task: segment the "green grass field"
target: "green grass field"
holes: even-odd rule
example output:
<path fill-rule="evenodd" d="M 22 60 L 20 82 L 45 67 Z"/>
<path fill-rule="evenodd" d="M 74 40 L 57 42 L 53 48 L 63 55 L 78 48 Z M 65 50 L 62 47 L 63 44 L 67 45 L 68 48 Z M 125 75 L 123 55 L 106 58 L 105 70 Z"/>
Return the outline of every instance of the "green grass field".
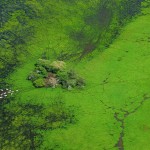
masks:
<path fill-rule="evenodd" d="M 67 41 L 64 34 L 58 30 L 53 30 L 53 34 L 51 28 L 45 27 L 47 22 L 41 25 L 36 25 L 40 28 L 37 29 L 37 38 L 32 41 L 28 47 L 32 52 L 33 54 L 27 58 L 25 64 L 18 68 L 16 70 L 13 74 L 8 77 L 8 82 L 13 85 L 13 89 L 19 89 L 19 91 L 16 95 L 16 99 L 23 102 L 38 103 L 42 103 L 46 104 L 58 97 L 65 101 L 67 105 L 74 105 L 79 109 L 76 113 L 77 120 L 76 124 L 67 126 L 65 129 L 57 129 L 53 131 L 44 131 L 44 141 L 41 149 L 50 150 L 50 149 L 61 150 L 120 150 L 150 150 L 150 118 L 149 120 L 150 112 L 150 68 L 149 70 L 150 62 L 150 13 L 144 13 L 144 14 L 134 19 L 123 28 L 121 34 L 108 49 L 101 53 L 95 52 L 94 51 L 92 59 L 85 58 L 79 62 L 68 62 L 68 66 L 72 67 L 82 75 L 86 80 L 87 86 L 82 90 L 75 90 L 69 91 L 58 88 L 54 89 L 46 88 L 37 89 L 33 87 L 32 83 L 26 79 L 29 72 L 33 70 L 35 62 L 41 55 L 44 50 L 48 47 L 51 36 L 55 35 L 56 39 L 52 39 L 55 41 L 60 35 L 64 38 L 56 50 L 59 54 L 59 49 L 66 45 Z M 56 57 L 50 52 L 53 60 Z"/>

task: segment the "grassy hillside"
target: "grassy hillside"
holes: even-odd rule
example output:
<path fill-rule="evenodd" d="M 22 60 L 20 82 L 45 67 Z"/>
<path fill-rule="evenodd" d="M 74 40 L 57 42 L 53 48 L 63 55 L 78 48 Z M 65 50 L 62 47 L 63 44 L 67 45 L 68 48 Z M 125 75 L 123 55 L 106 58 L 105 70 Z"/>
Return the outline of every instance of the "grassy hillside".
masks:
<path fill-rule="evenodd" d="M 19 92 L 14 94 L 15 104 L 13 100 L 12 105 L 19 103 L 36 105 L 43 104 L 47 107 L 51 101 L 59 98 L 65 102 L 67 106 L 74 106 L 76 109 L 75 113 L 77 120 L 75 124 L 71 125 L 67 125 L 61 128 L 42 130 L 42 143 L 37 149 L 46 150 L 50 149 L 59 150 L 106 150 L 110 149 L 115 150 L 149 150 L 150 146 L 149 142 L 150 138 L 150 122 L 149 118 L 150 98 L 150 90 L 149 86 L 150 82 L 149 76 L 150 74 L 149 67 L 150 63 L 149 59 L 150 37 L 150 16 L 148 7 L 143 9 L 141 15 L 135 18 L 122 29 L 121 34 L 110 46 L 101 53 L 99 51 L 101 46 L 105 46 L 99 42 L 96 47 L 96 51 L 79 61 L 67 61 L 69 67 L 73 68 L 83 76 L 86 80 L 87 86 L 82 90 L 75 90 L 69 91 L 58 88 L 54 89 L 48 88 L 44 88 L 38 89 L 33 86 L 30 81 L 26 80 L 27 75 L 33 70 L 34 64 L 41 55 L 52 60 L 56 59 L 61 54 L 65 54 L 62 50 L 73 53 L 74 48 L 80 47 L 79 56 L 84 48 L 81 48 L 85 43 L 91 39 L 86 40 L 81 43 L 76 42 L 65 33 L 69 31 L 70 27 L 75 28 L 73 31 L 81 28 L 83 19 L 83 9 L 88 10 L 91 5 L 96 7 L 98 1 L 90 1 L 85 5 L 81 2 L 75 7 L 72 6 L 73 2 L 60 1 L 53 6 L 51 2 L 41 1 L 45 8 L 47 8 L 47 14 L 42 8 L 43 21 L 41 17 L 38 21 L 33 20 L 36 30 L 34 39 L 28 42 L 27 49 L 32 53 L 28 57 L 23 65 L 15 70 L 6 80 L 14 90 L 19 90 Z M 86 37 L 95 37 L 97 29 L 90 30 L 87 25 L 85 30 L 91 31 Z M 76 13 L 70 18 L 66 17 L 65 14 L 68 8 Z M 56 18 L 49 18 L 48 13 L 50 13 L 54 13 Z M 9 146 L 3 149 L 15 149 Z M 54 10 L 58 7 L 60 11 L 59 13 Z M 63 21 L 61 23 L 57 22 L 58 18 Z M 52 9 L 52 12 L 48 9 L 50 5 Z M 6 106 L 11 108 L 11 103 Z M 81 23 L 79 28 L 77 25 Z M 144 7 L 147 5 L 143 3 Z"/>
<path fill-rule="evenodd" d="M 0 60 L 1 78 L 5 77 L 17 66 L 23 63 L 29 55 L 41 55 L 42 53 L 47 57 L 57 57 L 60 59 L 75 59 L 84 57 L 87 54 L 97 49 L 97 50 L 101 51 L 110 45 L 115 38 L 119 33 L 121 27 L 127 22 L 135 15 L 140 12 L 141 6 L 141 0 L 132 1 L 126 0 L 127 1 L 119 0 L 107 0 L 109 1 L 102 0 L 86 1 L 82 0 L 76 1 L 68 1 L 62 0 L 58 1 L 56 0 L 52 1 L 38 0 L 25 0 L 21 1 L 17 0 L 13 2 L 9 0 L 6 1 L 2 0 L 0 3 L 1 12 L 0 10 L 1 17 L 0 34 L 0 54 L 1 58 Z"/>

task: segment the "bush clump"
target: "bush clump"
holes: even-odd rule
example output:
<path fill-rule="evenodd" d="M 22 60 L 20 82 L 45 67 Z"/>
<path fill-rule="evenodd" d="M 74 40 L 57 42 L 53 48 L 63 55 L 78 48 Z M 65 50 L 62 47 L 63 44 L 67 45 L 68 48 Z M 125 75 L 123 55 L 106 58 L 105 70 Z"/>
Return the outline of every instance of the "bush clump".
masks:
<path fill-rule="evenodd" d="M 79 88 L 83 88 L 85 85 L 85 80 L 80 77 L 79 77 L 77 73 L 73 70 L 66 71 L 66 63 L 62 61 L 53 61 L 51 64 L 51 61 L 43 59 L 39 59 L 35 65 L 35 67 L 34 71 L 30 73 L 27 79 L 32 81 L 33 85 L 38 88 L 43 87 L 50 87 L 54 88 L 58 86 L 60 86 L 63 88 L 70 90 L 77 87 Z"/>
<path fill-rule="evenodd" d="M 55 73 L 59 71 L 63 71 L 66 67 L 66 63 L 62 61 L 53 61 L 51 64 L 51 61 L 43 59 L 39 59 L 35 65 L 37 66 L 41 66 L 45 68 L 48 72 L 52 72 Z"/>
<path fill-rule="evenodd" d="M 66 63 L 63 61 L 55 61 L 51 63 L 51 65 L 53 69 L 55 72 L 62 71 L 66 69 Z"/>
<path fill-rule="evenodd" d="M 27 79 L 33 81 L 37 80 L 37 79 L 42 77 L 40 73 L 39 75 L 38 73 L 34 71 L 32 72 L 28 75 Z"/>
<path fill-rule="evenodd" d="M 79 77 L 77 80 L 77 81 L 76 85 L 81 88 L 85 86 L 86 84 L 85 85 L 85 80 L 83 78 Z"/>
<path fill-rule="evenodd" d="M 77 79 L 78 77 L 74 70 L 71 70 L 67 72 L 67 74 L 70 79 Z"/>
<path fill-rule="evenodd" d="M 46 78 L 48 76 L 48 72 L 47 71 L 44 67 L 40 66 L 37 66 L 35 69 L 35 71 L 36 73 L 41 75 L 42 77 Z"/>
<path fill-rule="evenodd" d="M 66 72 L 59 72 L 57 75 L 59 79 L 59 83 L 61 84 L 63 88 L 71 89 L 76 87 L 83 88 L 85 86 L 85 82 L 84 79 L 83 79 L 76 74 L 73 70 L 70 70 Z"/>
<path fill-rule="evenodd" d="M 38 59 L 38 60 L 35 65 L 36 66 L 40 66 L 47 67 L 52 63 L 48 60 L 44 59 Z"/>

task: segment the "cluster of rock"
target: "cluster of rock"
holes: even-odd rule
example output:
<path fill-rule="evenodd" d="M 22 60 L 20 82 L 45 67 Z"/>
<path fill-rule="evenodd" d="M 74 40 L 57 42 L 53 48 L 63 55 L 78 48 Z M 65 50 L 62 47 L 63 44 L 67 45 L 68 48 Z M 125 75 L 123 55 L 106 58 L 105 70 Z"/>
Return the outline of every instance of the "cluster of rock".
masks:
<path fill-rule="evenodd" d="M 82 88 L 86 85 L 85 84 L 84 80 L 80 77 L 72 70 L 66 71 L 66 63 L 63 61 L 55 61 L 51 62 L 48 60 L 43 59 L 39 59 L 35 65 L 35 69 L 30 73 L 27 79 L 32 81 L 33 85 L 38 88 L 45 87 L 50 87 L 54 88 L 59 87 L 65 88 L 69 90 L 76 87 L 81 88 Z"/>

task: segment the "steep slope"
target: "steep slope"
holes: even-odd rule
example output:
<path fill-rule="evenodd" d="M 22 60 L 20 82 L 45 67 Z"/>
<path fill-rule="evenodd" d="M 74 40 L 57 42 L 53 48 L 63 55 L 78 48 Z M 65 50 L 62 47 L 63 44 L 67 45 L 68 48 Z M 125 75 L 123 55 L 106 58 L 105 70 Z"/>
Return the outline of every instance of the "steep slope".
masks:
<path fill-rule="evenodd" d="M 150 54 L 149 50 L 150 46 L 150 18 L 149 9 L 143 11 L 143 15 L 139 16 L 126 26 L 122 31 L 122 33 L 110 47 L 100 54 L 96 51 L 92 60 L 85 59 L 77 63 L 71 63 L 70 66 L 74 67 L 86 79 L 87 85 L 84 90 L 80 90 L 67 91 L 59 89 L 36 89 L 27 81 L 25 79 L 29 71 L 32 70 L 34 62 L 36 61 L 36 56 L 22 67 L 18 69 L 10 76 L 9 81 L 13 85 L 14 89 L 19 89 L 20 92 L 16 95 L 16 99 L 23 102 L 40 103 L 48 103 L 52 99 L 59 97 L 65 101 L 68 105 L 72 104 L 79 107 L 79 110 L 77 115 L 78 123 L 65 129 L 58 129 L 52 132 L 48 130 L 43 133 L 44 137 L 44 141 L 40 148 L 41 149 L 52 149 L 75 150 L 105 150 L 109 149 L 116 150 L 150 150 L 150 122 L 149 118 L 150 112 L 149 113 L 150 105 L 150 77 L 149 79 L 150 72 L 149 68 L 150 64 Z"/>

